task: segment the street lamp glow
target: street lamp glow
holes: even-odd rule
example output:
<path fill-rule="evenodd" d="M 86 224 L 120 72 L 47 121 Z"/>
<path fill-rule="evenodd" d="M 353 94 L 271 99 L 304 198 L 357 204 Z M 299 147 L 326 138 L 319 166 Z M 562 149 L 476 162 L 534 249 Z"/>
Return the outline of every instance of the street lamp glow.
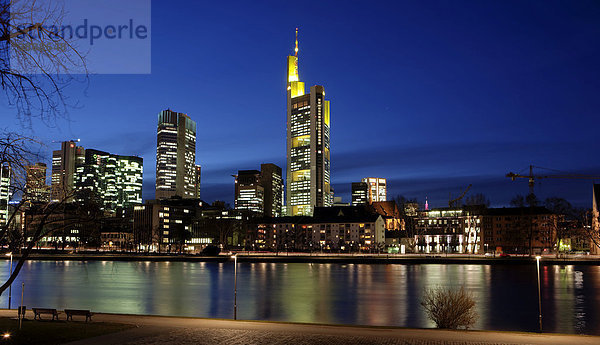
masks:
<path fill-rule="evenodd" d="M 11 334 L 7 332 L 2 335 L 3 337 L 3 338 L 7 339 L 5 338 L 10 338 Z"/>
<path fill-rule="evenodd" d="M 541 256 L 539 255 L 535 257 L 537 261 L 538 259 L 538 262 L 541 258 Z"/>

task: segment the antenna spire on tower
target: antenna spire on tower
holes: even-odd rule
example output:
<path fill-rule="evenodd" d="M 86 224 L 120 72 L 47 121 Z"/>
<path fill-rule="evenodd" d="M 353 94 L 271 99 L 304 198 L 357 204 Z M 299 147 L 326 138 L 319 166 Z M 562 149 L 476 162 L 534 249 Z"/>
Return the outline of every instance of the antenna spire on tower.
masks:
<path fill-rule="evenodd" d="M 297 58 L 298 52 L 298 28 L 296 28 L 295 35 L 296 35 L 295 42 L 295 55 Z"/>

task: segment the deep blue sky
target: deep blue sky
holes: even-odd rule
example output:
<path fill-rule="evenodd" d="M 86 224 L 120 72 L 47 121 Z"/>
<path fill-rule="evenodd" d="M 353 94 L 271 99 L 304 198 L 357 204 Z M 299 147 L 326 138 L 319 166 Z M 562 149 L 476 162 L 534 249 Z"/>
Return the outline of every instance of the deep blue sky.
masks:
<path fill-rule="evenodd" d="M 431 206 L 446 206 L 449 193 L 458 194 L 470 183 L 474 185 L 470 193 L 485 193 L 494 205 L 506 205 L 514 195 L 527 192 L 526 181 L 512 182 L 503 176 L 509 171 L 522 172 L 531 164 L 571 172 L 600 174 L 598 129 L 600 124 L 600 4 L 596 1 L 370 1 L 228 1 L 214 2 L 192 1 L 154 1 L 152 9 L 152 75 L 103 75 L 91 77 L 88 89 L 76 83 L 66 92 L 80 107 L 69 111 L 69 121 L 58 120 L 55 129 L 37 125 L 33 133 L 48 143 L 48 163 L 50 151 L 59 146 L 49 141 L 82 138 L 81 146 L 127 155 L 136 154 L 145 157 L 144 198 L 153 198 L 157 112 L 167 108 L 189 114 L 198 124 L 197 162 L 203 166 L 202 198 L 209 202 L 218 199 L 233 202 L 233 174 L 239 169 L 258 169 L 261 162 L 273 162 L 285 168 L 285 81 L 286 55 L 293 53 L 294 27 L 300 27 L 300 78 L 309 85 L 322 84 L 331 103 L 332 177 L 336 194 L 349 201 L 350 183 L 368 175 L 388 178 L 388 196 L 400 194 L 423 201 L 427 195 Z M 540 196 L 561 195 L 579 206 L 591 206 L 591 181 L 547 180 L 536 187 Z M 2 101 L 0 127 L 19 129 L 12 110 Z"/>

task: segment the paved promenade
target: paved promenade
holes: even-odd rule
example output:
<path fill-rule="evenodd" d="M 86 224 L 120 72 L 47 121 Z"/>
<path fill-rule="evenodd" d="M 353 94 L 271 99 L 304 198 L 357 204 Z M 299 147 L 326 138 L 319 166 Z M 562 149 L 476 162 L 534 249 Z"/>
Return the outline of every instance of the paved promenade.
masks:
<path fill-rule="evenodd" d="M 248 344 L 279 344 L 283 345 L 326 344 L 412 344 L 418 345 L 433 344 L 463 345 L 488 344 L 519 344 L 560 345 L 568 344 L 587 345 L 600 345 L 600 337 L 569 335 L 477 331 L 454 331 L 373 327 L 359 327 L 248 321 L 240 321 L 194 318 L 165 317 L 112 314 L 96 314 L 93 322 L 108 322 L 134 324 L 136 328 L 117 333 L 70 343 L 72 345 L 88 344 L 92 345 L 119 344 L 137 345 L 148 344 L 225 344 L 229 345 Z M 15 311 L 2 310 L 0 316 L 15 316 Z"/>

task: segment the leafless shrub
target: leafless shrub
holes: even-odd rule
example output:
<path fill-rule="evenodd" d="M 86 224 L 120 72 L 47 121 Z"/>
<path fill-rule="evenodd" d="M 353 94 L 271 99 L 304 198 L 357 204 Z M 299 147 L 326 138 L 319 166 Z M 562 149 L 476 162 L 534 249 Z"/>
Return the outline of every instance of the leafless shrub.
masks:
<path fill-rule="evenodd" d="M 426 311 L 429 318 L 436 323 L 437 328 L 450 329 L 457 329 L 461 327 L 467 329 L 474 324 L 477 318 L 477 314 L 474 309 L 475 305 L 475 301 L 471 293 L 467 292 L 462 286 L 460 289 L 447 289 L 438 287 L 425 290 L 421 304 Z"/>

